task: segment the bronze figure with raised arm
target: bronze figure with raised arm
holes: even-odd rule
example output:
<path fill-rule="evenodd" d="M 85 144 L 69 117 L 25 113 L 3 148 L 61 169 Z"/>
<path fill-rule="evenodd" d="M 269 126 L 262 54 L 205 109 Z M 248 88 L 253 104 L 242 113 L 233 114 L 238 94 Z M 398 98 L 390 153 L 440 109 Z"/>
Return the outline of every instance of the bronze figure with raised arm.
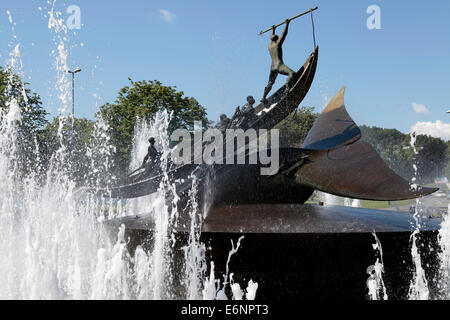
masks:
<path fill-rule="evenodd" d="M 283 60 L 282 45 L 286 37 L 288 32 L 288 28 L 290 20 L 286 18 L 286 25 L 282 34 L 280 38 L 275 33 L 276 26 L 272 26 L 272 33 L 268 49 L 271 57 L 272 61 L 269 78 L 269 82 L 265 88 L 263 97 L 261 102 L 265 103 L 267 94 L 269 93 L 278 75 L 278 74 L 287 75 L 286 87 L 286 91 L 289 91 L 290 82 L 295 74 L 294 71 L 284 64 Z"/>

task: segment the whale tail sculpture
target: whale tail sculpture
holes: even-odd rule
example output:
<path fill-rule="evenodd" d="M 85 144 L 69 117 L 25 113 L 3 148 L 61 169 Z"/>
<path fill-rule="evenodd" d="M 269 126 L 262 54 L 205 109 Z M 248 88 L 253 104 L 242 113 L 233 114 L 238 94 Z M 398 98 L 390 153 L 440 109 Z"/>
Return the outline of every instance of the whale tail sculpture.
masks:
<path fill-rule="evenodd" d="M 346 111 L 344 100 L 345 87 L 343 87 L 330 102 L 316 121 L 307 136 L 301 148 L 308 154 L 308 164 L 301 166 L 296 175 L 298 183 L 329 193 L 352 198 L 376 200 L 401 200 L 414 198 L 433 193 L 439 189 L 433 188 L 427 188 L 413 185 L 393 172 L 386 164 L 370 144 L 361 140 L 361 131 Z"/>

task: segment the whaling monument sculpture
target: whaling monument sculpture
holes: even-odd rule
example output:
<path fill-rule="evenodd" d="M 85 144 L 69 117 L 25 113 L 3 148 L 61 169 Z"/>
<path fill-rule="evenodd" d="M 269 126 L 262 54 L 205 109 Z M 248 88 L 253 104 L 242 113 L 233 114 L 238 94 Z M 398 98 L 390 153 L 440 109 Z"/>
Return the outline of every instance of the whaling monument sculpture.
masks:
<path fill-rule="evenodd" d="M 197 196 L 203 218 L 201 240 L 212 248 L 209 258 L 215 260 L 216 272 L 223 272 L 230 239 L 246 236 L 238 258 L 232 266 L 236 279 L 254 279 L 260 283 L 259 298 L 299 298 L 311 295 L 320 298 L 335 298 L 341 296 L 351 298 L 365 298 L 366 267 L 373 263 L 373 254 L 370 249 L 373 241 L 372 232 L 376 232 L 384 246 L 386 276 L 392 285 L 388 290 L 391 297 L 401 298 L 407 296 L 408 282 L 405 272 L 411 265 L 410 257 L 406 259 L 412 222 L 412 216 L 391 211 L 304 204 L 316 190 L 347 198 L 391 201 L 417 198 L 434 192 L 438 189 L 414 186 L 399 176 L 387 166 L 371 145 L 361 140 L 361 131 L 346 110 L 344 100 L 345 86 L 331 100 L 315 122 L 300 148 L 279 148 L 279 159 L 279 169 L 272 175 L 260 175 L 261 164 L 197 164 L 193 161 L 179 165 L 171 162 L 164 173 L 157 165 L 150 171 L 143 166 L 135 172 L 123 183 L 111 189 L 95 191 L 108 197 L 125 199 L 142 197 L 156 192 L 165 174 L 176 183 L 180 203 L 187 203 L 193 178 L 199 182 Z M 269 81 L 260 104 L 253 108 L 254 98 L 249 96 L 247 107 L 237 111 L 230 120 L 224 115 L 216 128 L 226 135 L 226 129 L 271 129 L 297 109 L 311 87 L 317 66 L 319 49 L 314 40 L 314 49 L 303 65 L 295 72 L 285 65 L 282 59 L 281 46 L 286 37 L 289 22 L 295 18 L 314 11 L 317 7 L 285 21 L 285 30 L 280 38 L 274 34 L 279 24 L 259 34 L 272 30 L 269 49 L 272 59 Z M 139 213 L 135 216 L 107 221 L 107 225 L 116 228 L 124 223 L 131 247 L 145 243 L 152 233 L 153 215 Z M 432 246 L 435 240 L 438 223 L 431 220 L 423 224 L 422 242 Z M 266 99 L 278 73 L 288 76 L 286 84 Z M 176 230 L 181 239 L 186 232 L 186 224 L 180 223 Z M 180 220 L 189 220 L 180 204 Z M 236 150 L 236 156 L 243 152 L 247 156 L 250 149 Z M 425 258 L 430 261 L 437 258 L 432 253 Z"/>

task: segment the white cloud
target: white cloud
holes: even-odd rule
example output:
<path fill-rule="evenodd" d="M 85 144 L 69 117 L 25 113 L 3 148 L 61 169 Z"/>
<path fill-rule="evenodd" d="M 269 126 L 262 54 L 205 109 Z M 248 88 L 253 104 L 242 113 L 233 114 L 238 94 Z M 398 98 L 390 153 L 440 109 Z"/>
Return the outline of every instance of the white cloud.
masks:
<path fill-rule="evenodd" d="M 431 113 L 428 108 L 424 105 L 413 102 L 412 105 L 413 111 L 419 114 L 424 114 L 428 115 L 431 114 Z"/>
<path fill-rule="evenodd" d="M 169 11 L 165 9 L 160 9 L 159 11 L 161 14 L 163 19 L 168 22 L 172 24 L 176 17 L 176 15 Z"/>
<path fill-rule="evenodd" d="M 440 138 L 444 140 L 449 141 L 450 139 L 450 123 L 443 123 L 442 121 L 438 120 L 435 122 L 418 122 L 411 127 L 411 131 L 413 131 L 417 133 L 418 134 L 431 135 L 429 136 Z"/>

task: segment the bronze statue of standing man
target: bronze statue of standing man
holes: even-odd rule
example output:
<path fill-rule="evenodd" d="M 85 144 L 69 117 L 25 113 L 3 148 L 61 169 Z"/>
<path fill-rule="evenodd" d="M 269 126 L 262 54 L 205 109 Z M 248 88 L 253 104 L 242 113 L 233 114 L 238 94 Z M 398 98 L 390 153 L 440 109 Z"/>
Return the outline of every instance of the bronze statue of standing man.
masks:
<path fill-rule="evenodd" d="M 288 27 L 290 20 L 286 19 L 285 23 L 286 25 L 282 34 L 280 38 L 275 33 L 276 26 L 272 26 L 272 33 L 268 49 L 272 60 L 271 68 L 269 78 L 269 82 L 265 88 L 263 97 L 261 102 L 266 103 L 266 97 L 272 88 L 273 84 L 274 84 L 278 74 L 287 75 L 286 87 L 286 91 L 289 91 L 290 82 L 295 74 L 294 71 L 284 64 L 282 56 L 282 45 L 287 35 L 288 31 Z"/>

